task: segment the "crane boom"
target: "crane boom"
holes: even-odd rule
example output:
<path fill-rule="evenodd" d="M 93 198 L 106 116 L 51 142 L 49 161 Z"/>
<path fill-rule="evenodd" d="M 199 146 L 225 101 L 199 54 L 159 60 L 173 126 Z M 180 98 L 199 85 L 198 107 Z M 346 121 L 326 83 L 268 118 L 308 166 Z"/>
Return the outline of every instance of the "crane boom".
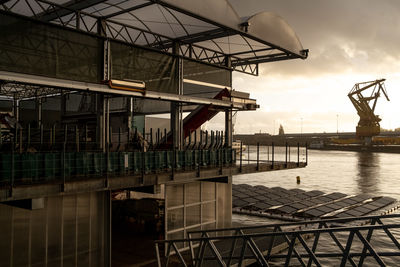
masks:
<path fill-rule="evenodd" d="M 378 80 L 366 82 L 358 83 L 355 84 L 348 94 L 348 95 L 360 118 L 360 119 L 356 128 L 356 133 L 357 137 L 372 138 L 370 137 L 380 134 L 380 126 L 379 122 L 382 120 L 374 113 L 376 108 L 377 100 L 382 92 L 388 102 L 390 101 L 385 88 L 384 83 L 385 79 L 378 79 Z M 363 96 L 363 92 L 369 89 L 371 90 L 369 96 Z M 372 100 L 372 107 L 370 104 Z"/>

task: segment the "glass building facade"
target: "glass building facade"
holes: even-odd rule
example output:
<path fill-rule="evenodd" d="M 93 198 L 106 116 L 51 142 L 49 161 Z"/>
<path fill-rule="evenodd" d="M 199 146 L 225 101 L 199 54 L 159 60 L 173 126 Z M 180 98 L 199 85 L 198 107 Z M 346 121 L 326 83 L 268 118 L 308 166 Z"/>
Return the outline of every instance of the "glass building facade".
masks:
<path fill-rule="evenodd" d="M 0 227 L 1 231 L 0 246 L 0 266 L 107 266 L 108 261 L 109 237 L 108 221 L 110 204 L 109 192 L 103 191 L 43 198 L 40 199 L 44 205 L 36 209 L 27 209 L 1 203 L 0 208 Z"/>

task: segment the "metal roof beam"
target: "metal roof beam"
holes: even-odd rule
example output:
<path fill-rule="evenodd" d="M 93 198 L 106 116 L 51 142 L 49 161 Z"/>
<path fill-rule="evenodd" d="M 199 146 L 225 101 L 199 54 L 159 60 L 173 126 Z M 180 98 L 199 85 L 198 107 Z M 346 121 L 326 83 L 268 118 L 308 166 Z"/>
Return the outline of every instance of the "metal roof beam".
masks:
<path fill-rule="evenodd" d="M 262 52 L 274 50 L 276 49 L 272 47 L 267 47 L 269 48 L 257 49 L 249 51 L 240 52 L 234 53 L 229 54 L 229 56 L 237 56 L 247 54 L 252 54 Z"/>
<path fill-rule="evenodd" d="M 296 55 L 285 55 L 287 56 L 276 57 L 264 59 L 260 59 L 255 61 L 250 61 L 253 63 L 259 63 L 257 64 L 272 62 L 280 61 L 284 60 L 295 59 L 300 59 L 302 58 Z"/>
<path fill-rule="evenodd" d="M 180 37 L 175 39 L 158 33 L 136 27 L 132 25 L 128 25 L 98 16 L 82 11 L 77 10 L 101 3 L 107 0 L 87 0 L 74 3 L 70 1 L 66 4 L 62 5 L 55 4 L 46 0 L 32 0 L 50 5 L 49 12 L 43 12 L 34 17 L 44 21 L 59 19 L 63 27 L 75 28 L 85 30 L 77 25 L 68 23 L 74 19 L 65 15 L 74 13 L 78 16 L 90 17 L 97 20 L 97 24 L 86 26 L 82 18 L 82 23 L 85 27 L 87 32 L 96 33 L 96 28 L 93 32 L 93 27 L 99 24 L 100 19 L 109 31 L 106 37 L 137 45 L 136 41 L 141 34 L 147 40 L 146 35 L 152 35 L 151 41 L 146 44 L 140 46 L 146 46 L 152 49 L 159 50 L 169 53 L 174 42 L 180 43 L 181 56 L 187 58 L 218 66 L 225 67 L 225 60 L 226 56 L 230 57 L 233 64 L 231 69 L 237 71 L 243 72 L 254 75 L 258 73 L 258 67 L 251 66 L 260 63 L 297 58 L 301 58 L 301 56 L 290 52 L 286 52 L 274 46 L 269 46 L 260 50 L 252 50 L 230 54 L 224 53 L 227 51 L 216 51 L 212 49 L 200 46 L 196 44 L 203 41 L 212 40 L 237 34 L 246 37 L 245 33 L 231 28 L 213 23 L 215 29 Z M 140 5 L 136 5 L 131 9 L 137 9 L 152 5 L 159 4 L 159 1 L 151 0 Z M 255 52 L 261 52 L 276 49 L 283 52 L 270 55 L 263 55 L 257 56 Z M 193 15 L 193 17 L 201 19 L 198 15 Z M 190 14 L 187 10 L 184 14 Z M 69 20 L 64 22 L 64 18 Z M 239 58 L 240 54 L 244 58 Z M 126 10 L 117 12 L 126 12 Z M 305 54 L 308 51 L 304 50 Z"/>
<path fill-rule="evenodd" d="M 286 53 L 293 53 L 288 50 L 261 39 L 257 38 L 246 32 L 245 32 L 222 25 L 216 22 L 194 13 L 183 9 L 177 6 L 162 1 L 156 0 L 150 0 L 155 2 L 158 4 L 189 16 L 200 20 L 223 29 L 229 30 L 235 33 L 256 41 L 265 45 L 267 45 L 274 48 Z M 307 56 L 303 56 L 304 58 Z"/>
<path fill-rule="evenodd" d="M 186 45 L 188 44 L 192 44 L 205 41 L 231 36 L 234 33 L 227 31 L 228 30 L 217 28 L 219 29 L 215 29 L 194 34 L 177 38 L 172 40 L 168 40 L 159 45 L 163 47 L 164 48 L 169 48 L 173 47 L 175 42 L 180 42 Z"/>
<path fill-rule="evenodd" d="M 232 60 L 232 65 L 237 66 L 252 64 L 257 64 L 276 61 L 292 59 L 300 58 L 302 58 L 297 55 L 293 54 L 281 53 L 275 53 L 277 54 L 266 55 L 268 56 L 263 56 L 252 58 L 248 58 L 242 61 L 243 60 Z"/>
<path fill-rule="evenodd" d="M 245 64 L 241 65 L 232 65 L 234 71 L 235 71 L 239 72 L 256 76 L 258 76 L 258 64 Z"/>
<path fill-rule="evenodd" d="M 111 94 L 122 96 L 129 96 L 142 98 L 176 102 L 194 104 L 213 105 L 219 107 L 225 107 L 241 109 L 246 109 L 246 105 L 242 103 L 207 98 L 173 94 L 151 91 L 146 91 L 145 96 L 141 92 L 113 89 L 104 84 L 90 83 L 59 79 L 26 74 L 15 73 L 13 72 L 0 71 L 0 80 L 10 83 L 15 82 L 17 83 L 49 88 L 62 89 L 62 90 L 90 92 L 94 93 Z"/>
<path fill-rule="evenodd" d="M 176 39 L 180 41 L 187 43 L 191 43 L 190 44 L 209 40 L 221 38 L 233 35 L 234 33 L 231 31 L 224 29 L 219 28 L 211 30 L 202 32 L 178 38 Z"/>
<path fill-rule="evenodd" d="M 119 11 L 102 17 L 102 19 L 107 19 L 123 14 L 139 9 L 149 6 L 154 4 L 154 3 L 150 1 L 151 2 L 146 3 L 131 7 L 131 8 L 124 9 Z"/>
<path fill-rule="evenodd" d="M 75 11 L 79 11 L 87 8 L 107 1 L 108 0 L 86 0 L 77 2 L 73 0 L 70 1 L 62 5 L 62 7 L 54 9 L 51 13 L 45 12 L 41 14 L 38 14 L 38 18 L 43 21 L 51 21 L 60 17 L 61 17 L 72 14 Z"/>

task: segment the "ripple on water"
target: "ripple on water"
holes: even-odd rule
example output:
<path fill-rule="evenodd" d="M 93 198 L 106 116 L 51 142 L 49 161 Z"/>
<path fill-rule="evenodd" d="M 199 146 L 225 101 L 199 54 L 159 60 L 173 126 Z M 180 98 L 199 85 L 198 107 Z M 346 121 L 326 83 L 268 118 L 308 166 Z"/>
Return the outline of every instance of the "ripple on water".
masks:
<path fill-rule="evenodd" d="M 347 194 L 374 193 L 374 195 L 383 195 L 392 197 L 398 199 L 400 191 L 400 170 L 399 166 L 400 158 L 400 154 L 357 152 L 326 151 L 310 150 L 308 160 L 309 164 L 306 168 L 266 172 L 234 176 L 232 181 L 236 184 L 245 183 L 253 185 L 263 185 L 269 187 L 280 186 L 287 189 L 298 188 L 306 190 L 320 190 L 328 193 L 337 191 Z M 296 176 L 301 176 L 301 184 L 296 184 Z M 251 152 L 250 157 L 255 159 L 255 153 Z M 254 147 L 251 151 L 255 151 Z"/>
<path fill-rule="evenodd" d="M 233 178 L 233 183 L 238 184 L 263 185 L 267 187 L 273 187 L 278 186 L 288 189 L 299 188 L 305 190 L 320 190 L 327 193 L 336 192 L 351 194 L 369 193 L 378 196 L 388 196 L 399 200 L 400 190 L 400 154 L 338 151 L 327 151 L 309 150 L 308 166 L 306 168 L 257 173 L 235 176 Z M 374 235 L 373 244 L 376 248 L 388 251 L 397 249 L 393 244 L 386 239 L 384 233 L 377 233 Z M 249 224 L 255 224 L 276 222 L 261 218 L 254 218 L 250 216 L 234 215 L 233 221 Z M 389 266 L 399 266 L 400 258 L 392 258 L 384 258 L 385 263 Z M 320 242 L 319 251 L 331 251 L 333 247 L 326 242 Z M 365 262 L 364 266 L 375 266 L 378 264 L 372 259 Z M 326 260 L 323 265 L 326 266 L 334 266 L 337 262 L 330 260 Z M 395 229 L 393 233 L 397 239 L 400 239 L 400 229 Z M 301 176 L 301 184 L 296 184 L 296 176 Z M 355 243 L 354 250 L 360 250 L 361 246 Z M 250 158 L 255 158 L 256 156 L 254 152 L 250 152 Z M 386 222 L 388 223 L 400 223 L 393 219 Z M 346 241 L 346 235 L 339 238 Z M 250 147 L 251 151 L 256 151 L 255 147 Z M 265 157 L 265 151 L 261 149 L 261 153 Z"/>

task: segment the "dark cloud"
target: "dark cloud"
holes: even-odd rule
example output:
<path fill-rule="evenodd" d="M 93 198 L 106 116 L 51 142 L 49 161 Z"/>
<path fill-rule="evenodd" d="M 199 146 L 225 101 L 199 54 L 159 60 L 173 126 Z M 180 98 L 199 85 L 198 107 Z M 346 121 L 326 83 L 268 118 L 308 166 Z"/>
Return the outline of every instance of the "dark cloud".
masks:
<path fill-rule="evenodd" d="M 261 11 L 271 11 L 280 15 L 293 27 L 304 47 L 310 49 L 309 59 L 303 60 L 291 60 L 260 65 L 260 78 L 234 73 L 234 88 L 240 91 L 248 91 L 262 107 L 255 112 L 242 112 L 238 114 L 235 130 L 237 133 L 272 132 L 282 123 L 286 132 L 300 132 L 300 118 L 303 118 L 303 132 L 311 132 L 336 131 L 336 114 L 339 114 L 339 131 L 353 131 L 358 121 L 357 113 L 347 97 L 348 92 L 356 82 L 372 80 L 379 78 L 387 78 L 387 89 L 392 102 L 379 101 L 377 112 L 383 119 L 381 125 L 385 128 L 398 128 L 399 122 L 396 109 L 400 104 L 400 93 L 395 90 L 400 84 L 398 72 L 400 68 L 400 51 L 397 46 L 400 42 L 400 1 L 395 0 L 259 0 L 229 0 L 241 16 L 248 16 Z M 223 124 L 212 122 L 210 124 L 223 128 Z"/>
<path fill-rule="evenodd" d="M 316 1 L 308 0 L 289 0 L 285 1 L 271 0 L 230 0 L 232 4 L 241 16 L 246 16 L 262 11 L 271 11 L 280 15 L 294 28 L 305 48 L 310 49 L 310 56 L 306 61 L 298 60 L 261 65 L 261 74 L 282 74 L 316 76 L 323 74 L 328 74 L 344 72 L 377 72 L 382 73 L 392 71 L 390 67 L 392 63 L 400 59 L 400 53 L 398 47 L 400 40 L 400 2 L 395 0 L 374 1 L 370 0 L 337 0 L 333 1 L 329 0 Z"/>

